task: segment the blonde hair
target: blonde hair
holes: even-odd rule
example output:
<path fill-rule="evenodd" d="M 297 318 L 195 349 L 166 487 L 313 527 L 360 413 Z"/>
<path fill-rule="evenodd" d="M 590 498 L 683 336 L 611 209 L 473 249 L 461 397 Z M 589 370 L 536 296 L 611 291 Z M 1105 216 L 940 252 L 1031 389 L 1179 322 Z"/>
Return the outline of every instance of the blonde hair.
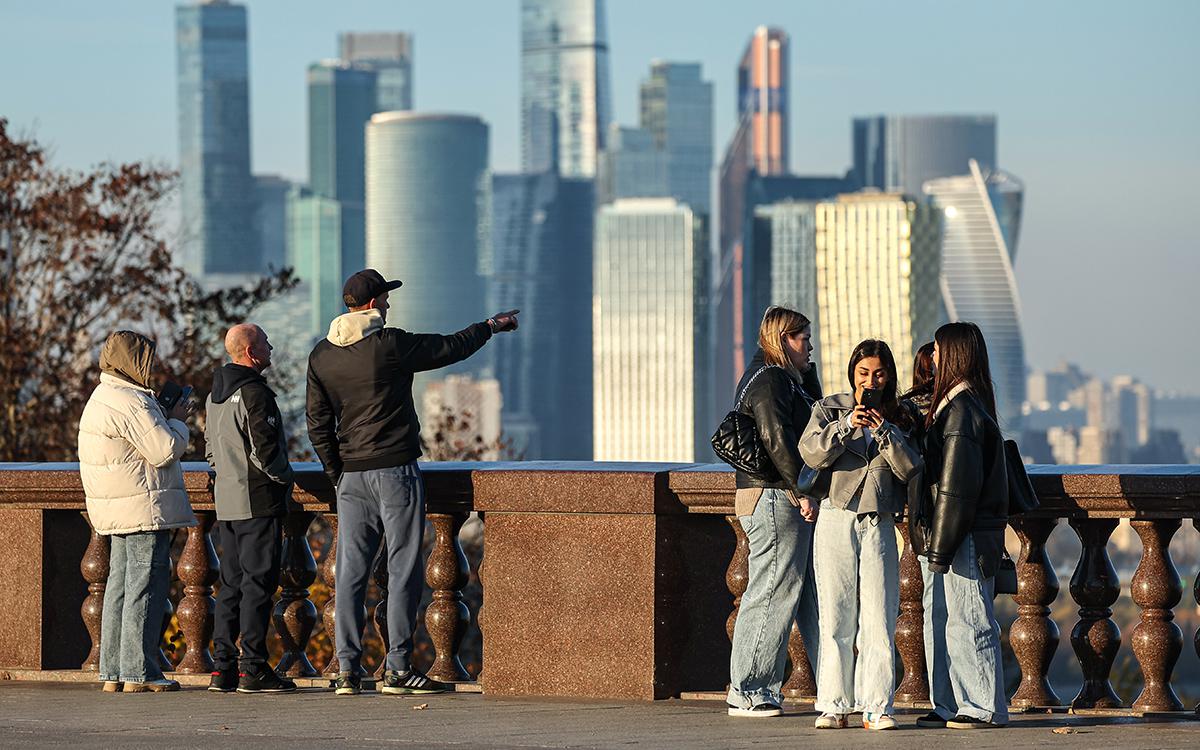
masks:
<path fill-rule="evenodd" d="M 764 359 L 767 364 L 779 365 L 792 370 L 791 362 L 783 348 L 782 339 L 783 334 L 794 335 L 800 333 L 811 325 L 809 319 L 799 312 L 784 307 L 772 306 L 767 309 L 760 324 L 758 344 L 764 353 Z"/>

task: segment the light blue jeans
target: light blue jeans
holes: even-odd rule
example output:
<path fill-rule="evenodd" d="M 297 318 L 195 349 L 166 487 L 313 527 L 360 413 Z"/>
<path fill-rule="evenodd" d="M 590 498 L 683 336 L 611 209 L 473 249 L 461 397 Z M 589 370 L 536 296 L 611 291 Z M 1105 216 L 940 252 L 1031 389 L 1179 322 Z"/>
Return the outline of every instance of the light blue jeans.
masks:
<path fill-rule="evenodd" d="M 825 499 L 822 503 L 815 530 L 814 561 L 821 627 L 821 638 L 816 709 L 823 713 L 847 714 L 857 712 L 892 713 L 895 679 L 894 634 L 899 610 L 898 555 L 894 517 L 889 514 L 869 516 L 838 508 Z"/>
<path fill-rule="evenodd" d="M 936 712 L 945 720 L 961 715 L 996 724 L 1007 724 L 1008 718 L 1000 645 L 1000 628 L 993 611 L 994 578 L 983 578 L 977 565 L 973 540 L 969 534 L 956 553 L 949 572 L 944 574 L 930 572 L 927 560 L 920 558 L 924 582 L 924 633 L 931 697 Z"/>
<path fill-rule="evenodd" d="M 170 531 L 154 531 L 110 536 L 110 568 L 103 603 L 99 674 L 102 681 L 139 683 L 164 679 L 158 659 L 170 576 Z"/>
<path fill-rule="evenodd" d="M 782 705 L 782 684 L 788 658 L 787 643 L 793 622 L 797 622 L 813 664 L 819 659 L 819 634 L 816 592 L 811 572 L 813 524 L 806 522 L 783 490 L 764 489 L 752 514 L 739 517 L 739 522 L 746 533 L 750 547 L 748 586 L 742 598 L 733 634 L 728 704 L 746 709 L 765 703 Z"/>

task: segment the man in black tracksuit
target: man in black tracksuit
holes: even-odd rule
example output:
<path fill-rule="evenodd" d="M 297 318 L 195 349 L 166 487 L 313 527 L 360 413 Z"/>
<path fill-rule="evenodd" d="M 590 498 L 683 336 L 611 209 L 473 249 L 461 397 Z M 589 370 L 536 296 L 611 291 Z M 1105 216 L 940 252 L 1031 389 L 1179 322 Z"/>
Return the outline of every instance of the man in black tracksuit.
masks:
<path fill-rule="evenodd" d="M 417 461 L 421 453 L 418 421 L 412 395 L 413 373 L 436 369 L 461 361 L 480 349 L 494 333 L 517 329 L 516 310 L 501 314 L 451 335 L 417 334 L 385 326 L 389 292 L 401 286 L 401 281 L 386 281 L 376 270 L 368 269 L 350 276 L 344 287 L 344 300 L 350 311 L 332 320 L 328 337 L 317 344 L 309 358 L 307 381 L 307 421 L 310 440 L 337 491 L 336 652 L 340 667 L 335 690 L 339 696 L 359 693 L 366 590 L 381 537 L 386 538 L 388 652 L 380 691 L 387 694 L 438 693 L 447 689 L 414 669 L 411 662 L 415 621 L 424 581 L 419 559 L 424 528 L 424 487 Z"/>
<path fill-rule="evenodd" d="M 292 681 L 279 677 L 267 662 L 266 638 L 274 593 L 279 584 L 282 525 L 291 499 L 293 475 L 288 458 L 286 436 L 274 394 L 261 374 L 270 364 L 271 346 L 264 331 L 254 324 L 241 324 L 229 330 L 224 344 L 232 361 L 216 371 L 206 413 L 206 458 L 215 472 L 214 495 L 221 548 L 220 587 L 217 594 L 214 621 L 215 667 L 208 690 L 216 692 L 291 692 L 297 688 Z M 237 638 L 241 635 L 241 654 L 239 659 Z"/>

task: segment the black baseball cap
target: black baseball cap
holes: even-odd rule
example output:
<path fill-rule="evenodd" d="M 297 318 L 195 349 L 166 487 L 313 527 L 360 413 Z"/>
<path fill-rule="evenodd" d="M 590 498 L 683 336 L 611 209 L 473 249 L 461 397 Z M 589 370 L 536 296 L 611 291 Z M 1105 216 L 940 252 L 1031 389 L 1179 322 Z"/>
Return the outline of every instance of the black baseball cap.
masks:
<path fill-rule="evenodd" d="M 376 269 L 365 269 L 350 276 L 346 281 L 343 288 L 343 301 L 349 307 L 358 307 L 366 304 L 383 293 L 402 287 L 402 282 L 398 280 L 387 281 Z"/>

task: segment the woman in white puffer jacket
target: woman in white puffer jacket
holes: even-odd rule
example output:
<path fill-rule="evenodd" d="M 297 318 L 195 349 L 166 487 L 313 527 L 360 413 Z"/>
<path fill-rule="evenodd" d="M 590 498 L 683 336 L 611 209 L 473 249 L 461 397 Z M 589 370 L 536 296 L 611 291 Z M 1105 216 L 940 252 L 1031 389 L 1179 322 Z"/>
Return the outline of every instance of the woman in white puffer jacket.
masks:
<path fill-rule="evenodd" d="M 150 384 L 155 364 L 155 343 L 148 338 L 130 331 L 117 331 L 107 338 L 100 355 L 101 381 L 86 404 L 80 421 L 79 442 L 80 469 L 90 523 L 98 534 L 111 536 L 110 569 L 103 605 L 99 673 L 106 692 L 134 692 L 178 690 L 178 683 L 164 678 L 158 662 L 159 642 L 170 576 L 170 530 L 197 525 L 184 485 L 180 459 L 189 443 L 189 431 L 185 421 L 194 407 L 179 402 L 166 416 Z"/>

